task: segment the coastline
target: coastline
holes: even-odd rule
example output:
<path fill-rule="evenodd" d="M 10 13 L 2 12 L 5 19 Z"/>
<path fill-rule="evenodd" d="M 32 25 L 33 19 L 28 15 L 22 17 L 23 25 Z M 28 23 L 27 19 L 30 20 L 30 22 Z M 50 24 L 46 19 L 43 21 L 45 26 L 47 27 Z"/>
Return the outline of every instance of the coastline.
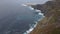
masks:
<path fill-rule="evenodd" d="M 43 17 L 39 19 L 36 21 L 33 22 L 36 24 L 30 24 L 29 28 L 30 27 L 28 30 L 25 30 L 27 31 L 22 34 L 28 34 L 34 30 L 34 27 L 35 29 L 39 21 L 41 21 L 45 16 L 44 17 L 43 13 L 41 13 L 41 11 L 37 9 L 35 9 L 29 5 L 22 4 L 22 6 L 26 6 L 24 7 L 28 6 L 28 8 L 32 9 L 30 10 L 34 10 L 39 13 L 38 14 L 38 15 L 42 15 Z"/>
<path fill-rule="evenodd" d="M 50 16 L 48 20 L 48 17 L 44 17 L 41 21 L 39 21 L 37 25 L 34 29 L 35 30 L 31 31 L 31 33 L 29 34 L 39 34 L 43 33 L 45 28 L 51 24 L 47 23 L 49 22 L 50 19 L 51 21 L 52 15 L 51 18 Z"/>
<path fill-rule="evenodd" d="M 42 5 L 38 4 L 39 5 L 33 5 L 31 6 L 35 8 L 33 9 L 38 9 L 42 11 L 43 14 L 44 12 L 45 17 L 40 21 L 38 23 L 36 27 L 35 29 L 34 27 L 34 29 L 30 34 L 58 34 L 56 33 L 60 34 L 60 31 L 53 30 L 55 29 L 59 30 L 58 29 L 60 30 L 60 19 L 59 21 L 60 17 L 59 19 L 60 15 L 60 5 L 59 4 L 60 0 L 57 1 L 57 0 L 54 1 L 49 1 Z M 40 7 L 40 8 L 39 9 L 39 7 Z M 55 32 L 55 31 L 56 31 L 57 32 Z M 53 33 L 53 32 L 54 32 L 54 33 Z"/>
<path fill-rule="evenodd" d="M 60 31 L 55 31 L 58 30 L 60 30 L 60 3 L 59 5 L 60 1 L 60 0 L 56 1 L 58 0 L 52 0 L 54 1 L 49 1 L 44 4 L 40 5 L 42 4 L 32 5 L 30 6 L 32 7 L 36 10 L 37 9 L 42 11 L 40 12 L 45 14 L 44 15 L 45 17 L 40 21 L 38 23 L 34 29 L 29 33 L 27 34 L 58 34 L 56 33 L 60 34 Z M 57 30 L 55 30 L 55 29 L 56 29 Z"/>

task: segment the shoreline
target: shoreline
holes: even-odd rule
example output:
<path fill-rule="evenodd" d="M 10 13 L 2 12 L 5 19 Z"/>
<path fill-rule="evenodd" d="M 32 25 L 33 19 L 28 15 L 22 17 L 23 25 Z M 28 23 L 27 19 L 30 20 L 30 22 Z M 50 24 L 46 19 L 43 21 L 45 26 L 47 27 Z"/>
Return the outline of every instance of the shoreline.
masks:
<path fill-rule="evenodd" d="M 33 29 L 34 30 L 29 33 L 27 34 L 54 34 L 57 33 L 55 34 L 59 33 L 60 34 L 60 31 L 53 30 L 55 29 L 60 30 L 60 17 L 59 19 L 60 15 L 60 3 L 59 5 L 60 1 L 60 0 L 51 0 L 53 1 L 48 1 L 44 4 L 31 5 L 31 7 L 33 7 L 35 9 L 41 10 L 41 13 L 45 13 L 44 14 L 45 17 L 40 21 L 39 19 L 38 25 L 37 23 L 36 27 Z M 56 31 L 57 32 L 55 32 L 55 31 Z M 53 32 L 54 32 L 54 33 L 53 33 Z"/>
<path fill-rule="evenodd" d="M 30 33 L 28 34 L 58 34 L 56 33 L 60 34 L 60 17 L 59 19 L 60 15 L 60 3 L 59 5 L 60 1 L 60 0 L 52 0 L 54 1 L 49 1 L 42 5 L 39 4 L 34 6 L 34 5 L 31 6 L 35 8 L 33 9 L 38 9 L 42 11 L 43 14 L 44 12 L 45 17 L 46 18 L 44 18 L 39 22 L 38 23 L 36 27 L 37 28 L 33 28 L 35 29 Z M 56 30 L 55 31 L 55 29 L 56 29 Z M 58 32 L 58 30 L 59 30 L 59 31 Z"/>
<path fill-rule="evenodd" d="M 39 21 L 40 21 L 46 16 L 44 16 L 42 12 L 41 14 L 41 11 L 37 9 L 35 9 L 30 6 L 27 7 L 31 9 L 32 10 L 36 10 L 34 11 L 38 12 L 38 15 L 42 15 L 43 17 L 34 22 L 36 24 L 31 24 L 30 27 L 30 29 L 26 30 L 27 31 L 22 34 L 27 34 L 31 33 L 34 29 L 34 27 L 35 29 Z M 28 5 L 22 4 L 23 6 L 27 6 Z"/>

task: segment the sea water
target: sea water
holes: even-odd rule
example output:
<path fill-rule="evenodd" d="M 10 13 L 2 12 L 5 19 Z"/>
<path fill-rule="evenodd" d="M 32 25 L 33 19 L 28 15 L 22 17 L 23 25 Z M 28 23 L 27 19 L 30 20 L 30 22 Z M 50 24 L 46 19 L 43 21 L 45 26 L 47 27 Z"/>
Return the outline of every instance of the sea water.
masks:
<path fill-rule="evenodd" d="M 36 26 L 38 21 L 42 20 L 40 19 L 44 17 L 40 10 L 33 10 L 35 9 L 30 6 L 25 5 L 21 5 L 28 2 L 28 0 L 23 0 L 25 1 L 21 0 L 0 0 L 0 34 L 27 34 L 31 32 Z M 35 1 L 30 0 L 33 2 Z M 30 1 L 29 2 L 30 4 Z M 36 3 L 37 3 L 37 2 L 36 1 Z"/>

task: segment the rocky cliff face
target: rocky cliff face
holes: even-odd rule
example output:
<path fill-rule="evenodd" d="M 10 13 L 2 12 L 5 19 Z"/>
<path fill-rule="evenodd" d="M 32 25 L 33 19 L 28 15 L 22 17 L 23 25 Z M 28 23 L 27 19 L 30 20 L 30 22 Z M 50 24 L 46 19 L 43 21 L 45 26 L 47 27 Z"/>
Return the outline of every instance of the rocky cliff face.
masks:
<path fill-rule="evenodd" d="M 45 17 L 46 18 L 44 18 L 39 22 L 38 23 L 36 27 L 30 34 L 60 34 L 60 0 L 52 0 L 54 1 L 49 1 L 44 4 L 40 4 L 34 5 L 31 6 L 35 9 L 41 10 L 42 12 L 43 14 L 44 12 Z"/>
<path fill-rule="evenodd" d="M 55 3 L 56 2 L 50 1 L 46 2 L 45 4 L 41 4 L 33 5 L 31 6 L 35 9 L 37 9 L 42 11 L 42 14 L 43 12 L 45 16 L 51 9 L 54 9 Z"/>

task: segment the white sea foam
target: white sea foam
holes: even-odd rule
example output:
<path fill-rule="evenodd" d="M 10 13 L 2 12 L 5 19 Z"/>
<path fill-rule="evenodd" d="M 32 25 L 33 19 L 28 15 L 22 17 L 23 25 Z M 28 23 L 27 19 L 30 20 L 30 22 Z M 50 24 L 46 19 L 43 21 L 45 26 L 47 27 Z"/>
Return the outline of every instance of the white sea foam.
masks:
<path fill-rule="evenodd" d="M 41 11 L 40 10 L 36 10 L 36 12 L 40 12 L 41 14 Z"/>
<path fill-rule="evenodd" d="M 23 33 L 24 34 L 28 34 L 35 28 L 37 24 L 37 22 L 35 22 L 36 24 L 34 24 L 30 25 L 30 29 Z"/>
<path fill-rule="evenodd" d="M 35 23 L 34 28 L 37 26 L 37 22 L 35 22 L 36 24 Z"/>
<path fill-rule="evenodd" d="M 30 6 L 28 7 L 32 10 L 33 10 L 35 9 Z"/>
<path fill-rule="evenodd" d="M 26 4 L 22 4 L 22 6 L 28 6 Z"/>
<path fill-rule="evenodd" d="M 30 29 L 23 33 L 24 34 L 28 34 L 32 31 L 34 30 L 34 29 L 37 25 L 38 21 L 33 21 L 36 23 L 31 25 L 30 24 Z M 41 20 L 40 18 L 39 21 Z"/>
<path fill-rule="evenodd" d="M 38 13 L 38 15 L 44 15 L 42 13 Z"/>
<path fill-rule="evenodd" d="M 22 34 L 29 34 L 32 30 L 33 32 L 33 30 L 37 25 L 38 22 L 39 21 L 43 19 L 41 18 L 42 19 L 37 19 L 39 20 L 37 21 L 34 21 L 35 24 L 33 24 L 29 26 L 31 28 Z M 31 10 L 34 10 L 39 13 L 37 14 L 39 15 L 43 15 L 41 16 L 46 17 L 42 14 L 44 13 L 41 13 L 41 11 L 36 9 L 36 11 L 35 9 L 30 6 L 28 6 Z M 27 6 L 27 5 L 22 4 L 25 6 Z"/>
<path fill-rule="evenodd" d="M 35 28 L 30 28 L 30 29 L 23 33 L 24 34 L 28 34 Z"/>
<path fill-rule="evenodd" d="M 25 32 L 29 33 L 35 28 L 31 28 L 27 31 Z"/>

